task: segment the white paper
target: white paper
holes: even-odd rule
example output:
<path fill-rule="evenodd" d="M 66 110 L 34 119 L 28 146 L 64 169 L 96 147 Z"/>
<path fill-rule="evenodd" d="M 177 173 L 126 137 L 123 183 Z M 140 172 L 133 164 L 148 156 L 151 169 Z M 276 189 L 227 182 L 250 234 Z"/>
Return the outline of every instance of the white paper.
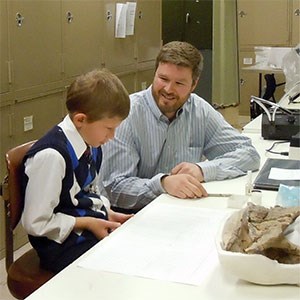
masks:
<path fill-rule="evenodd" d="M 135 18 L 136 6 L 136 2 L 128 2 L 126 3 L 127 7 L 126 24 L 126 35 L 133 35 L 134 33 L 134 26 Z"/>
<path fill-rule="evenodd" d="M 126 36 L 126 19 L 127 9 L 127 5 L 122 3 L 116 3 L 116 10 L 115 29 L 115 37 L 118 38 L 125 38 Z"/>
<path fill-rule="evenodd" d="M 125 274 L 155 279 L 164 280 L 197 285 L 207 276 L 212 272 L 218 262 L 218 258 L 215 245 L 215 237 L 221 223 L 228 214 L 228 212 L 220 210 L 203 209 L 192 207 L 183 207 L 176 205 L 164 204 L 152 205 L 152 207 L 144 212 L 142 210 L 143 215 L 138 215 L 134 222 L 127 221 L 125 231 L 121 228 L 117 230 L 110 236 L 95 246 L 94 251 L 80 261 L 78 265 L 84 268 Z"/>
<path fill-rule="evenodd" d="M 298 169 L 291 169 L 275 168 L 271 168 L 268 179 L 281 180 L 300 180 L 300 170 Z"/>

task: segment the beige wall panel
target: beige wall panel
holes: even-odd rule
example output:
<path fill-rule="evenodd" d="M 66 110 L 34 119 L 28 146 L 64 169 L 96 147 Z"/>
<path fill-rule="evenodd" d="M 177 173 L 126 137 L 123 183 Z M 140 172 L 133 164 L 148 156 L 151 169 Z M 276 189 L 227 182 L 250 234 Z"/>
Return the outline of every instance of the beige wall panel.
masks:
<path fill-rule="evenodd" d="M 266 0 L 237 0 L 238 23 L 239 33 L 239 40 L 240 46 L 254 45 L 273 46 L 284 46 L 289 44 L 289 14 L 288 10 L 289 6 L 288 4 L 289 0 L 278 0 L 274 1 Z"/>
<path fill-rule="evenodd" d="M 138 71 L 137 76 L 137 91 L 144 90 L 142 89 L 147 89 L 152 83 L 154 76 L 154 68 L 148 70 Z"/>
<path fill-rule="evenodd" d="M 18 0 L 16 1 L 9 1 L 9 24 L 11 47 L 11 53 L 13 64 L 13 87 L 17 90 L 60 80 L 61 78 L 61 5 L 60 1 L 48 1 L 30 0 L 24 1 Z M 17 27 L 16 16 L 19 13 L 23 23 Z"/>
<path fill-rule="evenodd" d="M 0 46 L 1 44 L 0 53 L 0 70 L 1 74 L 0 79 L 0 93 L 8 92 L 9 88 L 8 65 L 9 58 L 8 55 L 8 28 L 7 7 L 7 1 L 0 1 Z"/>
<path fill-rule="evenodd" d="M 95 68 L 100 68 L 102 62 L 103 40 L 103 1 L 99 0 L 95 1 L 81 1 L 75 0 L 73 1 L 62 1 L 62 8 L 63 40 L 64 66 L 64 71 L 66 76 L 69 77 L 76 76 Z"/>
<path fill-rule="evenodd" d="M 137 56 L 138 62 L 148 61 L 156 58 L 161 44 L 161 0 L 137 0 L 136 23 L 136 34 L 137 52 Z"/>
<path fill-rule="evenodd" d="M 122 67 L 134 64 L 135 63 L 134 54 L 134 35 L 130 36 L 126 36 L 126 38 L 115 38 L 115 31 L 116 9 L 116 3 L 126 3 L 126 1 L 112 1 L 106 0 L 103 1 L 104 7 L 103 13 L 99 15 L 104 19 L 104 43 L 105 47 L 104 52 L 104 57 L 105 67 L 109 69 L 113 69 L 118 68 L 122 71 Z M 112 17 L 108 17 L 109 14 Z"/>
<path fill-rule="evenodd" d="M 9 105 L 7 106 L 0 107 L 0 130 L 1 134 L 0 145 L 0 178 L 1 182 L 2 182 L 6 173 L 5 153 L 12 147 L 11 126 L 11 121 L 10 117 L 11 113 L 11 108 Z M 0 259 L 4 257 L 5 239 L 4 215 L 4 207 L 2 202 L 2 198 L 0 196 L 0 202 L 1 200 L 0 207 Z"/>
<path fill-rule="evenodd" d="M 136 73 L 133 71 L 132 73 L 122 74 L 117 74 L 117 75 L 122 82 L 125 87 L 127 90 L 129 94 L 135 92 L 136 80 Z"/>
<path fill-rule="evenodd" d="M 257 81 L 258 83 L 258 77 L 257 73 L 251 72 L 247 72 L 243 71 L 240 75 L 241 80 L 240 83 L 240 96 L 239 113 L 240 115 L 244 115 L 249 116 L 250 114 L 250 99 L 251 95 L 256 95 L 257 97 L 258 86 Z"/>
<path fill-rule="evenodd" d="M 300 0 L 293 0 L 292 6 L 293 5 L 291 13 L 292 25 L 292 37 L 291 46 L 295 47 L 296 46 L 300 43 Z"/>
<path fill-rule="evenodd" d="M 0 108 L 0 130 L 1 134 L 0 147 L 0 180 L 2 180 L 3 179 L 6 172 L 5 155 L 6 152 L 13 146 L 12 143 L 12 123 L 11 106 L 7 105 L 9 106 L 4 106 Z"/>
<path fill-rule="evenodd" d="M 14 104 L 14 140 L 15 144 L 20 144 L 32 140 L 40 138 L 42 136 L 50 129 L 56 124 L 62 120 L 63 116 L 63 108 L 64 102 L 63 97 L 63 93 L 59 93 L 22 102 Z M 29 120 L 32 115 L 32 129 L 24 132 L 24 127 L 28 128 L 30 124 Z M 24 118 L 27 118 L 27 122 L 25 127 Z"/>

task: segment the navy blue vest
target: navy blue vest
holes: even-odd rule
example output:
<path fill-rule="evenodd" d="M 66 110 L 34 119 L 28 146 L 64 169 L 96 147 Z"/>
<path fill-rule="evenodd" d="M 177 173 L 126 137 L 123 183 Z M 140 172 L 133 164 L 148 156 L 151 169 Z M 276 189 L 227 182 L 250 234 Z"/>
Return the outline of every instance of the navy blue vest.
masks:
<path fill-rule="evenodd" d="M 106 214 L 90 209 L 93 203 L 89 197 L 100 198 L 100 196 L 90 191 L 88 187 L 83 186 L 84 182 L 81 180 L 77 180 L 79 176 L 77 168 L 79 164 L 79 160 L 77 158 L 73 148 L 63 131 L 59 126 L 55 126 L 32 146 L 24 158 L 24 164 L 26 159 L 33 156 L 38 152 L 44 149 L 49 148 L 57 150 L 63 157 L 66 163 L 66 171 L 62 183 L 62 189 L 60 195 L 60 200 L 58 205 L 54 211 L 55 213 L 60 212 L 77 217 L 82 216 L 90 216 L 103 219 L 107 219 L 107 212 L 104 206 L 100 209 Z M 92 157 L 91 162 L 96 172 L 99 173 L 102 159 L 102 153 L 101 146 L 97 148 L 92 148 Z M 82 190 L 74 197 L 79 201 L 77 205 L 73 205 L 69 192 L 74 183 L 74 173 L 77 181 Z M 33 244 L 40 244 L 46 237 L 35 237 L 29 236 L 30 240 Z M 24 172 L 23 189 L 24 193 L 28 182 L 28 178 Z M 84 234 L 77 238 L 76 243 L 84 241 Z M 90 178 L 92 181 L 94 178 Z M 38 242 L 39 238 L 41 242 Z"/>

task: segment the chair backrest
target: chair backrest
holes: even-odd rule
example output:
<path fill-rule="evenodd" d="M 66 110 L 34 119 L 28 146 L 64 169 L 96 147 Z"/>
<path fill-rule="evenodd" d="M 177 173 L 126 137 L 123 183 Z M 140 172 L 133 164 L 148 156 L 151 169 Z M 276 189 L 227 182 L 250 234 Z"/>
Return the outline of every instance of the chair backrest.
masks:
<path fill-rule="evenodd" d="M 36 141 L 31 141 L 24 144 L 15 147 L 11 149 L 7 152 L 5 156 L 7 169 L 7 174 L 2 185 L 2 195 L 5 202 L 6 226 L 6 268 L 9 268 L 13 261 L 13 231 L 19 223 L 24 205 L 24 201 L 21 190 L 22 172 L 23 169 L 22 166 L 23 159 L 25 155 L 30 148 Z"/>
<path fill-rule="evenodd" d="M 21 190 L 22 174 L 23 169 L 22 167 L 22 163 L 25 155 L 30 148 L 36 141 L 31 141 L 13 148 L 6 153 L 6 159 L 8 182 L 8 188 L 10 207 L 10 221 L 12 229 L 15 229 L 20 220 L 21 215 L 23 210 L 24 202 Z"/>
<path fill-rule="evenodd" d="M 36 141 L 32 141 L 16 147 L 8 151 L 6 155 L 7 174 L 1 186 L 2 195 L 4 200 L 5 208 L 5 221 L 6 237 L 5 242 L 6 248 L 5 252 L 6 256 L 7 284 L 8 288 L 13 296 L 18 299 L 24 299 L 55 275 L 55 274 L 42 268 L 40 265 L 40 261 L 37 253 L 33 248 L 26 252 L 16 260 L 14 260 L 14 237 L 13 233 L 20 220 L 24 206 L 24 202 L 22 190 L 23 164 L 23 160 L 26 153 L 35 142 Z"/>

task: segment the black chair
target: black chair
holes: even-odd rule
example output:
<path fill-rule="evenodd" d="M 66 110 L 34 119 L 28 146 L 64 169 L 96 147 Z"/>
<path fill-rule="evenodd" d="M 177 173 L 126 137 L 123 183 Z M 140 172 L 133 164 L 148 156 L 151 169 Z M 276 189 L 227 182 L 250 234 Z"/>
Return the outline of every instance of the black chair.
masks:
<path fill-rule="evenodd" d="M 285 84 L 285 82 L 284 82 L 277 84 L 276 81 L 274 74 L 265 74 L 264 77 L 266 83 L 266 87 L 264 93 L 261 97 L 262 98 L 270 101 L 276 103 L 276 100 L 274 95 L 277 87 L 278 87 Z M 257 103 L 253 102 L 254 103 L 250 103 L 250 114 L 252 120 L 263 112 L 263 110 Z"/>

